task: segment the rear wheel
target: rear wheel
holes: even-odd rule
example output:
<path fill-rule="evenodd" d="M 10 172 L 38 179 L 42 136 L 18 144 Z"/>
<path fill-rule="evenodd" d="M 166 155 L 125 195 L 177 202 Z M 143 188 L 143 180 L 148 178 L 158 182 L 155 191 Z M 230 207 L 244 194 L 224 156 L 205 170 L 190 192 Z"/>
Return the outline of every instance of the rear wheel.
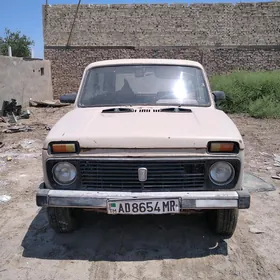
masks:
<path fill-rule="evenodd" d="M 47 215 L 50 227 L 56 232 L 59 233 L 68 233 L 73 231 L 78 228 L 79 224 L 79 209 L 63 208 L 52 207 L 48 207 L 47 210 Z"/>
<path fill-rule="evenodd" d="M 211 210 L 209 213 L 209 219 L 210 225 L 213 231 L 217 234 L 222 235 L 228 238 L 229 238 L 233 235 L 236 228 L 238 219 L 239 209 L 220 209 L 216 210 Z"/>

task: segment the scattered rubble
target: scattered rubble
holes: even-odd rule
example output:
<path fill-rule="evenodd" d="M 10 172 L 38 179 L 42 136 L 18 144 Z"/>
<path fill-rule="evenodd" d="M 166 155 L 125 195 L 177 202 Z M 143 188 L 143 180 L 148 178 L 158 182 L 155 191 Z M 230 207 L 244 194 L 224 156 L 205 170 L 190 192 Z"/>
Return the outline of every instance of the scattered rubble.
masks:
<path fill-rule="evenodd" d="M 31 99 L 29 102 L 31 107 L 62 107 L 72 105 L 69 103 L 62 103 L 58 100 L 50 101 L 51 100 L 37 101 Z"/>
<path fill-rule="evenodd" d="M 276 167 L 280 167 L 280 155 L 276 154 L 271 154 L 264 152 L 259 152 L 259 154 L 262 154 L 260 155 L 267 157 L 272 159 L 270 160 L 274 160 L 274 162 L 273 166 Z M 272 175 L 271 178 L 274 179 L 280 180 L 280 171 L 276 172 L 276 175 Z M 273 167 L 266 167 L 266 170 L 273 170 Z M 270 162 L 264 161 L 265 164 L 270 164 Z"/>
<path fill-rule="evenodd" d="M 15 126 L 6 128 L 8 129 L 3 130 L 4 133 L 12 133 L 25 132 L 32 131 L 32 128 L 28 126 L 20 125 L 22 126 Z"/>
<path fill-rule="evenodd" d="M 17 123 L 19 119 L 29 119 L 30 115 L 30 110 L 22 111 L 22 107 L 21 105 L 17 105 L 17 103 L 16 99 L 11 99 L 11 101 L 3 101 L 2 109 L 0 118 L 0 122 L 6 123 L 15 124 Z"/>
<path fill-rule="evenodd" d="M 19 145 L 21 145 L 19 146 L 23 148 L 26 149 L 30 148 L 35 141 L 35 140 L 24 139 Z"/>

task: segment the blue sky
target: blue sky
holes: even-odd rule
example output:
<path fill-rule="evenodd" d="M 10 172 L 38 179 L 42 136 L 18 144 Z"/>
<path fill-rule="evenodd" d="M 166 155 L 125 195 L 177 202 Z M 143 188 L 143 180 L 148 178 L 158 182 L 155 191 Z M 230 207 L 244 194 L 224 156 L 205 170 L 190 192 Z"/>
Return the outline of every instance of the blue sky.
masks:
<path fill-rule="evenodd" d="M 35 41 L 34 52 L 35 57 L 39 58 L 43 58 L 43 52 L 42 17 L 42 5 L 46 3 L 46 0 L 1 0 L 0 9 L 0 36 L 4 36 L 4 29 L 8 28 L 12 31 L 20 31 L 24 34 L 28 36 Z M 261 2 L 257 0 L 254 1 L 248 0 L 204 0 L 195 1 L 197 0 L 190 0 L 186 1 L 182 0 L 160 0 L 162 1 L 154 0 L 150 1 L 146 0 L 139 1 L 137 0 L 132 1 L 126 0 L 106 0 L 108 1 L 100 0 L 96 1 L 92 0 L 82 0 L 82 4 L 111 4 L 115 3 L 119 4 L 142 3 L 212 3 L 218 3 L 220 2 L 225 3 L 248 2 Z M 77 4 L 79 0 L 48 0 L 49 4 Z M 262 0 L 262 2 L 269 2 L 266 0 Z"/>

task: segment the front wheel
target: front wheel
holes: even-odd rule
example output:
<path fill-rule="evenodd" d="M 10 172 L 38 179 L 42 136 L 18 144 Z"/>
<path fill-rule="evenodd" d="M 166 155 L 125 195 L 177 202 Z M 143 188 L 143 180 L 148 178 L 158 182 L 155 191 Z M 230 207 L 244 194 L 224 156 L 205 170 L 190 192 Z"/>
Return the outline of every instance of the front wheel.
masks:
<path fill-rule="evenodd" d="M 65 208 L 49 207 L 47 209 L 47 215 L 50 227 L 56 232 L 59 233 L 68 233 L 74 231 L 78 226 L 79 219 L 78 218 L 78 209 Z"/>
<path fill-rule="evenodd" d="M 210 225 L 214 232 L 217 234 L 225 236 L 229 238 L 233 235 L 237 225 L 238 217 L 239 213 L 239 209 L 220 209 L 216 210 L 211 210 L 209 213 L 209 219 Z"/>

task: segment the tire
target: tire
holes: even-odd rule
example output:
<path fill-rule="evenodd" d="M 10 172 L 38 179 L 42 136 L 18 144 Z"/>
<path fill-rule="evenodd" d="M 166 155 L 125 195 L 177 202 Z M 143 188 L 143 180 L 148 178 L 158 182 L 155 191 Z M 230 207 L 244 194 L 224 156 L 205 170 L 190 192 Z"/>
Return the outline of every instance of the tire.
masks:
<path fill-rule="evenodd" d="M 78 211 L 78 209 L 65 208 L 49 207 L 47 209 L 47 215 L 50 227 L 57 233 L 69 233 L 73 231 L 78 228 L 79 224 Z"/>
<path fill-rule="evenodd" d="M 213 210 L 209 212 L 209 219 L 210 225 L 212 229 L 215 233 L 219 235 L 223 235 L 224 237 L 229 238 L 233 235 L 237 225 L 238 217 L 239 213 L 239 209 L 221 209 L 217 210 Z"/>

